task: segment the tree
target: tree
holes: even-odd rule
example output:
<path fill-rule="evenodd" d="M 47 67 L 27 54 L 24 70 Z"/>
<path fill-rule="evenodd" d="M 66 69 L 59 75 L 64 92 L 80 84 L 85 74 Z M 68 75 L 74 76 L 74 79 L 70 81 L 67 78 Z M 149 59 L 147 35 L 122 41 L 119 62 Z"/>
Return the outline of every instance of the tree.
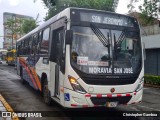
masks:
<path fill-rule="evenodd" d="M 160 14 L 160 1 L 158 0 L 143 0 L 143 4 L 139 6 L 139 10 L 141 11 L 140 17 L 143 21 L 145 25 L 149 25 L 154 23 L 154 20 L 155 18 L 158 19 Z M 142 0 L 131 0 L 131 2 L 128 6 L 129 10 L 129 12 L 132 12 L 134 8 L 135 8 L 133 4 L 137 2 L 139 2 Z"/>
<path fill-rule="evenodd" d="M 56 5 L 56 4 L 58 0 L 43 0 L 44 4 L 48 7 L 50 7 Z"/>
<path fill-rule="evenodd" d="M 103 10 L 110 11 L 114 11 L 113 6 L 112 8 L 113 2 L 113 0 L 72 0 L 71 5 L 71 6 L 76 7 L 80 7 L 94 9 Z"/>
<path fill-rule="evenodd" d="M 8 35 L 8 37 L 10 36 L 11 38 L 11 42 L 12 40 L 11 45 L 11 49 L 13 49 L 13 46 L 14 40 L 18 40 L 17 39 L 25 34 L 26 34 L 32 30 L 37 27 L 37 25 L 36 20 L 32 19 L 8 19 L 6 23 L 5 22 L 5 27 L 6 27 L 9 32 L 10 30 L 10 35 Z"/>
<path fill-rule="evenodd" d="M 17 36 L 17 34 L 20 34 L 20 36 L 24 34 L 26 34 L 38 26 L 36 20 L 32 19 L 8 19 L 6 23 L 5 24 L 8 30 L 10 30 L 13 37 L 14 39 L 14 36 Z"/>
<path fill-rule="evenodd" d="M 13 49 L 13 40 L 16 40 L 17 38 L 17 33 L 21 33 L 21 27 L 17 25 L 17 23 L 21 23 L 21 20 L 15 19 L 8 19 L 6 23 L 5 22 L 5 26 L 8 30 L 9 31 L 10 31 L 12 43 L 11 45 L 11 49 Z"/>
<path fill-rule="evenodd" d="M 24 19 L 22 25 L 22 31 L 25 35 L 26 34 L 38 26 L 35 20 L 33 19 Z"/>
<path fill-rule="evenodd" d="M 135 3 L 142 1 L 140 0 L 130 0 L 130 2 L 127 6 L 127 8 L 130 10 L 128 12 L 130 13 L 134 11 L 136 3 L 135 5 Z"/>
<path fill-rule="evenodd" d="M 159 0 L 144 0 L 144 2 L 142 6 L 139 6 L 140 11 L 141 9 L 142 15 L 141 13 L 141 18 L 144 20 L 145 24 L 153 24 L 154 22 L 155 17 L 157 19 L 158 19 L 160 11 L 159 10 L 159 4 L 160 2 L 158 3 Z"/>
<path fill-rule="evenodd" d="M 6 23 L 5 24 L 5 25 L 10 32 L 11 30 L 11 34 L 12 36 L 15 35 L 15 34 L 20 32 L 21 31 L 20 26 L 17 26 L 17 23 L 22 22 L 14 19 L 8 19 Z"/>
<path fill-rule="evenodd" d="M 49 10 L 48 9 L 48 14 L 45 19 L 46 20 L 47 20 L 58 13 L 64 9 L 68 7 L 77 7 L 86 8 L 95 9 L 109 11 L 114 11 L 114 9 L 113 4 L 114 0 L 41 0 L 44 2 L 45 6 L 47 6 Z"/>

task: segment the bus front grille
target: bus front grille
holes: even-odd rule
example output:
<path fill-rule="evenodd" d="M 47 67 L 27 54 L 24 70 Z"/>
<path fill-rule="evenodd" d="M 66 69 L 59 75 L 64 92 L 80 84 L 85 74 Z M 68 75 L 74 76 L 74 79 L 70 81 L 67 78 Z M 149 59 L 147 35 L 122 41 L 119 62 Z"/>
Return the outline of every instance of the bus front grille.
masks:
<path fill-rule="evenodd" d="M 93 97 L 90 98 L 93 104 L 96 105 L 104 105 L 108 102 L 118 102 L 118 104 L 125 104 L 129 102 L 132 96 L 125 96 L 121 97 L 116 97 L 112 98 L 102 97 L 101 98 Z"/>

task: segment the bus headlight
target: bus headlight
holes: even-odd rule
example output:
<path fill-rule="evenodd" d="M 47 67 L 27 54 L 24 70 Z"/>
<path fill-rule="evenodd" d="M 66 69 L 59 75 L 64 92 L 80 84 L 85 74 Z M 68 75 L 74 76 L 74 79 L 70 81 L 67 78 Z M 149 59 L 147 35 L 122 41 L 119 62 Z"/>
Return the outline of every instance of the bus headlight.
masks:
<path fill-rule="evenodd" d="M 75 91 L 83 94 L 87 92 L 85 91 L 83 87 L 82 89 L 82 87 L 77 81 L 74 77 L 70 76 L 68 76 L 68 78 L 72 87 L 74 90 Z"/>
<path fill-rule="evenodd" d="M 137 92 L 141 90 L 143 87 L 144 81 L 144 77 L 142 77 L 135 91 Z"/>

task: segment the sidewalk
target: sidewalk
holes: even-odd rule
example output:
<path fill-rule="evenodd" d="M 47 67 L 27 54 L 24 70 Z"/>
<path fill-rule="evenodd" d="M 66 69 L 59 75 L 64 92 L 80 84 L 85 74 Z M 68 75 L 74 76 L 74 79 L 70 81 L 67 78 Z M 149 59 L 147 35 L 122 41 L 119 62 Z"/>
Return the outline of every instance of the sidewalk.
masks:
<path fill-rule="evenodd" d="M 19 120 L 18 117 L 15 117 L 13 118 L 7 116 L 11 116 L 11 112 L 14 112 L 12 108 L 10 106 L 6 101 L 2 95 L 0 93 L 0 120 Z"/>

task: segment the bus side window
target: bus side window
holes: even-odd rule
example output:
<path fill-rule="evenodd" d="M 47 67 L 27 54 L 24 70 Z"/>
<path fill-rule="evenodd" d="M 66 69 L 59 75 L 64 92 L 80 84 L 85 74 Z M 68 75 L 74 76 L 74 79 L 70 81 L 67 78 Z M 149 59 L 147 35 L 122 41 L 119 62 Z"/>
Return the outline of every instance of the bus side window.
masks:
<path fill-rule="evenodd" d="M 48 54 L 49 46 L 49 37 L 50 33 L 49 35 L 50 31 L 50 28 L 46 28 L 43 32 L 42 42 L 41 43 L 40 54 L 44 54 L 47 55 Z"/>
<path fill-rule="evenodd" d="M 32 37 L 30 37 L 29 40 L 29 45 L 28 50 L 29 48 L 29 54 L 33 53 L 32 52 Z"/>
<path fill-rule="evenodd" d="M 25 38 L 24 43 L 24 47 L 23 45 L 24 49 L 24 53 L 22 54 L 27 55 L 26 48 L 26 44 L 27 42 Z"/>
<path fill-rule="evenodd" d="M 37 54 L 37 45 L 38 37 L 37 33 L 36 33 L 33 38 L 33 45 L 32 43 L 33 47 L 33 50 L 34 54 Z"/>
<path fill-rule="evenodd" d="M 22 42 L 20 42 L 19 47 L 19 55 L 22 55 Z"/>
<path fill-rule="evenodd" d="M 42 39 L 42 33 L 41 30 L 38 34 L 37 43 L 37 54 L 41 53 L 40 52 L 40 47 Z"/>
<path fill-rule="evenodd" d="M 17 54 L 17 58 L 19 55 L 20 47 L 20 43 L 17 43 L 16 46 Z"/>
<path fill-rule="evenodd" d="M 27 38 L 26 41 L 26 55 L 29 55 L 29 38 Z"/>
<path fill-rule="evenodd" d="M 25 54 L 24 53 L 24 41 L 22 41 L 21 44 L 21 55 Z"/>
<path fill-rule="evenodd" d="M 28 38 L 26 38 L 25 41 L 25 51 L 26 55 L 30 54 L 28 52 Z"/>

